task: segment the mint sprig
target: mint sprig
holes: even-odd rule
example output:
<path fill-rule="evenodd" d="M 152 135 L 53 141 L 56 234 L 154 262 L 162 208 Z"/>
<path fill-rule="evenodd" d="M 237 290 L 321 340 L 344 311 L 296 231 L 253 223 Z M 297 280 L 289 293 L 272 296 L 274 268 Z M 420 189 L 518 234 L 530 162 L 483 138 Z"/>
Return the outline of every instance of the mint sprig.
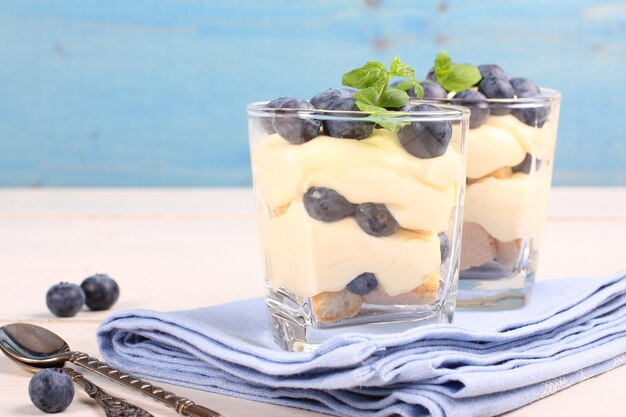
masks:
<path fill-rule="evenodd" d="M 469 88 L 476 84 L 482 77 L 478 68 L 469 64 L 457 64 L 453 63 L 450 57 L 445 51 L 441 51 L 435 58 L 434 66 L 434 70 L 437 81 L 447 92 L 451 91 L 458 92 Z"/>
<path fill-rule="evenodd" d="M 377 62 L 367 62 L 363 67 L 355 69 L 343 75 L 342 80 L 343 85 L 359 89 L 353 96 L 359 110 L 372 113 L 368 118 L 391 118 L 400 116 L 403 114 L 389 109 L 403 107 L 410 99 L 406 92 L 412 85 L 418 98 L 423 98 L 423 90 L 421 86 L 415 79 L 415 72 L 412 67 L 401 61 L 400 57 L 396 56 L 392 60 L 388 70 L 384 64 Z M 383 120 L 376 123 L 393 132 L 397 132 L 410 122 L 397 120 Z M 401 77 L 407 80 L 400 84 L 406 85 L 406 88 L 398 88 L 390 87 L 389 82 L 395 77 Z"/>

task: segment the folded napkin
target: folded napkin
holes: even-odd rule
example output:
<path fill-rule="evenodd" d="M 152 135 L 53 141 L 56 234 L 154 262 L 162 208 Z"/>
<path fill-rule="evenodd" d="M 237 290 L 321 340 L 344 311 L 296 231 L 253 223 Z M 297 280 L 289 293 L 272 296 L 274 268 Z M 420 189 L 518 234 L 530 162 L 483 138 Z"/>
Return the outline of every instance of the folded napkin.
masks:
<path fill-rule="evenodd" d="M 111 364 L 138 376 L 223 394 L 342 416 L 493 416 L 522 406 L 621 365 L 626 351 L 626 270 L 608 278 L 567 279 L 541 282 L 536 285 L 532 301 L 523 309 L 504 311 L 458 311 L 453 325 L 429 325 L 390 335 L 347 334 L 335 337 L 310 353 L 290 353 L 279 350 L 272 340 L 263 299 L 254 299 L 201 309 L 168 313 L 140 310 L 120 312 L 105 320 L 97 333 L 102 356 Z"/>

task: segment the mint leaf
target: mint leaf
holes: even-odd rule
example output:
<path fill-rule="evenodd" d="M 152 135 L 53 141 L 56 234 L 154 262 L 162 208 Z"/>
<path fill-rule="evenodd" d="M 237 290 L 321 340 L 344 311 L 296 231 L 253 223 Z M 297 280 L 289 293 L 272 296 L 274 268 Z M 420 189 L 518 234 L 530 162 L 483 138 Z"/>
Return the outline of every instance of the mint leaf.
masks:
<path fill-rule="evenodd" d="M 458 92 L 469 88 L 476 84 L 481 79 L 481 75 L 477 67 L 467 64 L 452 64 L 449 73 L 440 79 L 438 78 L 439 83 L 448 91 L 453 91 Z"/>
<path fill-rule="evenodd" d="M 409 97 L 406 92 L 396 88 L 388 87 L 381 97 L 379 102 L 379 106 L 386 108 L 399 108 L 406 104 L 409 99 Z"/>
<path fill-rule="evenodd" d="M 414 82 L 410 80 L 405 80 L 400 82 L 394 87 L 400 90 L 405 91 L 409 90 L 410 88 L 414 88 Z"/>
<path fill-rule="evenodd" d="M 383 64 L 376 62 L 368 62 L 363 67 L 355 69 L 343 75 L 342 80 L 342 84 L 347 86 L 361 89 L 374 86 L 381 86 L 386 81 L 387 73 L 387 69 Z"/>
<path fill-rule="evenodd" d="M 422 99 L 424 96 L 424 90 L 422 86 L 419 82 L 415 81 L 413 83 L 414 89 L 416 96 L 417 99 Z"/>
<path fill-rule="evenodd" d="M 414 80 L 415 72 L 412 67 L 407 64 L 402 62 L 399 56 L 395 56 L 390 65 L 390 72 L 391 76 L 398 76 L 403 77 L 409 80 Z"/>
<path fill-rule="evenodd" d="M 442 50 L 438 54 L 435 59 L 434 65 L 434 69 L 437 80 L 439 81 L 439 78 L 447 75 L 450 69 L 451 63 L 451 58 L 446 52 Z"/>
<path fill-rule="evenodd" d="M 445 51 L 441 51 L 435 59 L 434 66 L 434 70 L 438 83 L 448 92 L 452 91 L 456 92 L 464 90 L 469 88 L 476 84 L 481 78 L 481 74 L 477 67 L 469 64 L 458 64 L 452 63 L 450 56 Z"/>
<path fill-rule="evenodd" d="M 380 97 L 379 91 L 373 87 L 369 87 L 358 91 L 354 93 L 352 97 L 358 102 L 362 102 L 366 104 L 372 105 L 376 105 L 378 102 Z"/>

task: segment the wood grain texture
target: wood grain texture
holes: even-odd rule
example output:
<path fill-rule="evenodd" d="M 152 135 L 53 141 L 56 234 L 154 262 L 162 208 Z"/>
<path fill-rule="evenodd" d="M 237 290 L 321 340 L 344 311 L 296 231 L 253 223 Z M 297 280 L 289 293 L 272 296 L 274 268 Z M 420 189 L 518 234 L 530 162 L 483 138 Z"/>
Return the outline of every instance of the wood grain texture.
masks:
<path fill-rule="evenodd" d="M 555 175 L 555 184 L 626 184 L 626 138 L 622 124 L 626 85 L 623 81 L 623 69 L 626 65 L 626 6 L 624 2 L 588 0 L 549 2 L 541 0 L 496 1 L 408 0 L 232 1 L 150 0 L 100 2 L 93 0 L 4 0 L 0 4 L 0 186 L 167 186 L 244 185 L 250 183 L 245 111 L 247 102 L 286 95 L 308 97 L 323 89 L 337 85 L 343 72 L 372 59 L 387 61 L 396 53 L 425 73 L 437 51 L 445 47 L 457 60 L 478 63 L 498 62 L 514 76 L 525 76 L 564 92 Z"/>
<path fill-rule="evenodd" d="M 16 321 L 26 321 L 45 326 L 63 336 L 74 349 L 97 355 L 95 332 L 100 321 L 114 311 L 132 308 L 179 310 L 227 302 L 262 295 L 261 260 L 258 249 L 253 194 L 250 189 L 13 189 L 0 190 L 0 313 L 0 325 Z M 538 276 L 539 280 L 611 274 L 624 266 L 624 236 L 626 232 L 626 188 L 555 188 L 552 193 Z M 510 413 L 506 417 L 560 416 L 581 417 L 601 415 L 623 416 L 623 381 L 626 376 L 626 367 L 621 367 Z M 77 282 L 95 272 L 109 273 L 120 283 L 121 296 L 113 311 L 97 312 L 83 311 L 72 319 L 54 318 L 45 308 L 45 292 L 52 283 L 62 280 Z M 228 417 L 260 417 L 315 416 L 319 414 L 243 400 L 164 384 L 159 384 L 178 394 L 215 409 Z M 29 403 L 27 390 L 30 374 L 0 356 L 0 416 L 40 416 L 41 412 Z M 114 395 L 121 396 L 159 416 L 177 416 L 175 412 L 94 375 L 93 380 Z M 64 414 L 68 416 L 97 417 L 102 412 L 78 391 L 74 403 Z"/>

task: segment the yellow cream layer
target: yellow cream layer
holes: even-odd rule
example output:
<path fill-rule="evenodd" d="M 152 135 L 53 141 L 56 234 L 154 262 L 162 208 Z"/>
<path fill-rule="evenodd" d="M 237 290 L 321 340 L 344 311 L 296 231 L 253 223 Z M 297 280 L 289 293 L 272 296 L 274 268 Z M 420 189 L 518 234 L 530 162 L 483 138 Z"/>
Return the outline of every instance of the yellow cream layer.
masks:
<path fill-rule="evenodd" d="M 505 116 L 489 116 L 484 124 L 478 128 L 469 130 L 467 148 L 468 152 L 467 171 L 467 178 L 480 178 L 501 167 L 512 167 L 522 162 L 527 152 L 540 159 L 552 156 L 555 143 L 556 130 L 552 127 L 553 123 L 549 121 L 540 129 L 534 128 L 523 123 L 510 114 Z"/>
<path fill-rule="evenodd" d="M 545 219 L 548 194 L 550 186 L 550 167 L 543 167 L 533 177 L 523 173 L 517 173 L 506 179 L 489 178 L 467 186 L 466 191 L 466 200 L 464 212 L 464 221 L 478 223 L 493 237 L 503 242 L 507 242 L 525 237 L 530 237 L 539 240 Z"/>
<path fill-rule="evenodd" d="M 376 129 L 370 137 L 360 141 L 320 136 L 302 145 L 292 145 L 276 134 L 263 137 L 252 149 L 252 161 L 256 187 L 262 198 L 271 209 L 287 205 L 297 200 L 312 186 L 332 188 L 354 203 L 372 202 L 385 204 L 402 227 L 415 230 L 447 231 L 450 214 L 455 204 L 456 185 L 465 179 L 461 156 L 450 146 L 444 156 L 428 159 L 420 159 L 408 153 L 401 145 L 395 134 L 383 129 Z"/>
<path fill-rule="evenodd" d="M 414 232 L 401 229 L 388 237 L 373 237 L 363 232 L 352 217 L 329 223 L 315 220 L 308 215 L 301 201 L 296 201 L 291 204 L 284 213 L 271 219 L 263 209 L 259 209 L 260 240 L 265 260 L 266 274 L 272 289 L 283 287 L 300 296 L 312 296 L 321 292 L 343 290 L 349 282 L 363 272 L 370 272 L 375 274 L 382 290 L 392 296 L 407 292 L 422 284 L 431 274 L 438 272 L 440 263 L 440 242 L 435 232 Z"/>

